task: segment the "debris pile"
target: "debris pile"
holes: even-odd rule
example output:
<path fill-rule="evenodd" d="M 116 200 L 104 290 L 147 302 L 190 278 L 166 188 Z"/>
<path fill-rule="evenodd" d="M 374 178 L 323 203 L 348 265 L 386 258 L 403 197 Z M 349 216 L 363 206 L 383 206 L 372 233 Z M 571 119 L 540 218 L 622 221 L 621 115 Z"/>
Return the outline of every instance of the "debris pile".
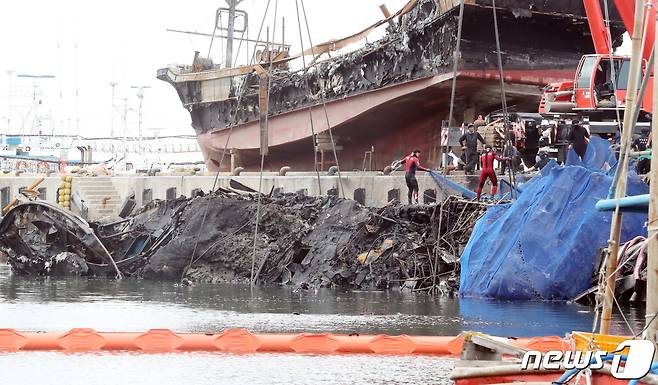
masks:
<path fill-rule="evenodd" d="M 619 251 L 618 260 L 618 267 L 616 270 L 616 277 L 615 296 L 617 301 L 621 304 L 626 304 L 646 301 L 647 257 L 647 250 L 648 244 L 647 239 L 643 236 L 638 236 L 623 244 Z M 601 273 L 605 267 L 607 249 L 602 249 L 596 261 L 595 273 L 592 277 L 591 288 L 575 297 L 572 301 L 586 305 L 595 305 L 597 301 L 597 295 L 600 291 L 601 277 L 606 275 Z"/>
<path fill-rule="evenodd" d="M 167 201 L 154 201 L 126 218 L 112 223 L 87 223 L 78 218 L 73 221 L 65 211 L 43 202 L 25 202 L 10 211 L 0 223 L 0 248 L 8 254 L 10 264 L 16 273 L 34 275 L 117 275 L 114 264 L 123 276 L 162 280 L 188 280 L 194 282 L 250 282 L 289 284 L 299 287 L 331 287 L 347 289 L 398 289 L 435 294 L 452 294 L 458 286 L 459 256 L 467 242 L 474 224 L 487 208 L 486 204 L 450 197 L 438 205 L 401 206 L 392 204 L 380 209 L 363 207 L 355 201 L 333 197 L 317 198 L 294 194 L 261 197 L 260 216 L 257 233 L 255 229 L 258 205 L 255 194 L 243 195 L 228 191 L 219 191 L 213 194 Z"/>

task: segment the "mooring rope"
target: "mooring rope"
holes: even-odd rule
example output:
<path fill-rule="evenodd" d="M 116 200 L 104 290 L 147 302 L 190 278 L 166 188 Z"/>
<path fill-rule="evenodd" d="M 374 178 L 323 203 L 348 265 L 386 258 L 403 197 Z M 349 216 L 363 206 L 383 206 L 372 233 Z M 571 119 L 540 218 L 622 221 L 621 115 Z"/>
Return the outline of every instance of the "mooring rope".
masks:
<path fill-rule="evenodd" d="M 210 204 L 210 199 L 208 199 L 206 205 L 200 226 L 196 236 L 193 251 L 188 264 L 181 274 L 181 282 L 194 260 L 198 246 L 199 238 L 205 224 Z M 231 125 L 217 168 L 211 192 L 212 193 L 216 190 L 221 169 L 228 148 L 234 125 Z M 235 116 L 237 114 L 246 90 L 246 84 L 247 79 L 246 75 L 243 79 L 235 109 Z M 268 0 L 256 40 L 260 40 L 266 17 L 268 13 L 271 0 Z M 251 65 L 255 61 L 257 45 L 256 44 L 249 64 Z"/>
<path fill-rule="evenodd" d="M 338 170 L 337 172 L 339 184 L 340 191 L 343 198 L 345 198 L 344 188 L 342 182 L 341 170 L 337 154 L 336 145 L 334 139 L 326 105 L 325 95 L 325 87 L 323 83 L 319 81 L 320 91 L 320 95 L 325 117 L 328 130 L 332 146 L 332 149 L 336 165 Z M 315 57 L 313 41 L 311 36 L 309 24 L 304 4 L 304 0 L 300 0 L 302 11 L 304 18 L 309 41 L 311 48 L 311 53 L 313 57 Z"/>
<path fill-rule="evenodd" d="M 605 21 L 606 29 L 606 34 L 610 48 L 609 58 L 611 69 L 612 80 L 614 96 L 616 117 L 617 117 L 617 124 L 619 135 L 621 136 L 622 123 L 620 111 L 619 104 L 617 100 L 617 94 L 616 73 L 614 63 L 613 54 L 614 56 L 613 49 L 612 38 L 610 28 L 610 24 L 609 11 L 608 0 L 603 0 L 604 4 Z"/>
<path fill-rule="evenodd" d="M 314 158 L 314 168 L 316 173 L 318 185 L 318 194 L 322 196 L 321 180 L 319 171 L 318 166 L 317 151 L 316 146 L 317 145 L 316 140 L 312 110 L 313 107 L 311 103 L 308 108 L 310 123 L 311 130 L 312 134 L 312 143 Z M 302 52 L 304 52 L 304 47 L 303 38 L 299 8 L 298 0 L 295 0 L 298 27 L 301 49 Z M 307 75 L 305 78 L 305 83 L 309 96 L 311 96 L 311 91 Z M 301 55 L 303 66 L 307 70 L 306 74 L 308 74 L 308 70 L 306 64 L 305 55 Z"/>
<path fill-rule="evenodd" d="M 502 57 L 500 41 L 500 36 L 497 15 L 497 9 L 495 0 L 492 0 L 493 19 L 496 45 L 498 66 L 501 94 L 501 100 L 504 119 L 504 123 L 506 134 L 506 147 L 511 149 L 513 145 L 511 138 L 511 134 L 509 116 L 507 106 L 506 94 L 502 61 Z M 513 199 L 516 194 L 516 179 L 515 160 L 516 156 L 512 155 L 511 163 L 508 172 L 510 180 L 510 195 Z"/>
<path fill-rule="evenodd" d="M 261 144 L 261 155 L 259 181 L 255 226 L 251 267 L 250 285 L 253 289 L 255 278 L 255 264 L 257 245 L 257 240 L 260 218 L 262 191 L 262 185 L 265 153 Z M 272 63 L 273 55 L 271 49 L 269 35 L 268 38 L 268 46 L 269 66 L 267 72 L 268 76 L 265 119 L 265 129 L 268 130 L 269 107 L 273 68 L 272 67 Z M 273 31 L 271 40 L 274 41 L 276 34 L 276 26 L 278 7 L 278 0 L 275 0 L 274 13 Z"/>
<path fill-rule="evenodd" d="M 454 107 L 456 95 L 457 77 L 457 73 L 459 61 L 461 54 L 461 40 L 463 24 L 463 17 L 465 4 L 464 0 L 460 0 L 460 5 L 458 25 L 456 48 L 453 54 L 453 75 L 449 110 L 448 123 L 448 129 L 452 126 L 454 118 L 453 116 L 454 112 Z M 442 142 L 442 136 L 443 126 L 440 132 L 439 139 L 440 157 L 439 162 L 440 166 L 442 162 L 442 153 L 443 149 Z"/>

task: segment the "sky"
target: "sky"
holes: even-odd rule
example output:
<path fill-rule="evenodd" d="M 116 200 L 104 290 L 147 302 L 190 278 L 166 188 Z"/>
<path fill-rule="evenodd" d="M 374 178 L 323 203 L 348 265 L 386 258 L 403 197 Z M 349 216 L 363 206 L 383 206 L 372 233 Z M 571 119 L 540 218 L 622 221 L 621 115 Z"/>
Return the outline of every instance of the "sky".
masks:
<path fill-rule="evenodd" d="M 128 106 L 128 136 L 137 134 L 138 102 L 136 86 L 145 86 L 143 104 L 143 134 L 176 135 L 194 135 L 188 112 L 183 107 L 173 87 L 156 79 L 156 71 L 171 64 L 191 64 L 195 49 L 207 56 L 211 38 L 167 32 L 167 28 L 212 33 L 217 8 L 227 6 L 223 0 L 194 0 L 187 2 L 168 0 L 151 1 L 123 0 L 106 1 L 40 0 L 3 2 L 0 18 L 0 85 L 0 131 L 6 133 L 49 133 L 53 127 L 56 134 L 78 134 L 88 137 L 120 136 L 125 98 Z M 385 3 L 391 12 L 396 12 L 407 0 L 304 0 L 312 37 L 315 44 L 334 38 L 339 38 L 358 31 L 382 18 L 378 5 Z M 294 0 L 278 0 L 276 41 L 281 39 L 281 16 L 286 18 L 286 41 L 292 44 L 292 53 L 300 50 Z M 267 4 L 267 0 L 245 0 L 237 7 L 249 13 L 250 37 L 255 38 Z M 211 54 L 216 62 L 222 61 L 220 54 L 223 44 L 215 40 Z M 265 25 L 273 28 L 275 0 L 271 0 L 270 11 Z M 19 75 L 54 75 L 54 79 L 33 80 Z M 113 108 L 111 83 L 117 83 Z M 247 57 L 244 45 L 241 56 Z M 7 71 L 13 71 L 10 78 Z"/>

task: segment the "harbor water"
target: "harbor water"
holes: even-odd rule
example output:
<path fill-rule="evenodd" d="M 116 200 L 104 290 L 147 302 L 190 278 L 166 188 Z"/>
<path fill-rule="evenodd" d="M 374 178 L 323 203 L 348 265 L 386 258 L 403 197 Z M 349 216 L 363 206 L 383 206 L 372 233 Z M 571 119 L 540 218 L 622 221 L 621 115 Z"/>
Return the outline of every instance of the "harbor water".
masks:
<path fill-rule="evenodd" d="M 64 331 L 76 327 L 87 327 L 102 331 L 143 331 L 154 328 L 167 328 L 182 332 L 217 332 L 230 328 L 245 328 L 257 332 L 289 333 L 302 332 L 358 333 L 363 334 L 456 335 L 463 331 L 472 330 L 503 336 L 527 337 L 564 334 L 574 330 L 590 331 L 594 315 L 592 308 L 572 304 L 537 302 L 500 302 L 434 297 L 394 292 L 346 292 L 327 289 L 296 291 L 289 287 L 259 287 L 252 290 L 247 286 L 231 285 L 197 285 L 189 287 L 174 284 L 136 280 L 115 281 L 100 279 L 35 279 L 11 275 L 8 266 L 0 266 L 0 327 L 29 331 Z M 1 384 L 114 384 L 127 381 L 137 384 L 237 384 L 258 383 L 281 384 L 360 384 L 449 384 L 448 376 L 455 361 L 447 358 L 420 356 L 405 357 L 391 356 L 341 355 L 321 356 L 285 354 L 232 355 L 213 353 L 190 353 L 155 355 L 129 354 L 68 354 L 44 352 L 23 352 L 0 355 L 0 367 L 4 369 Z M 629 326 L 638 332 L 643 322 L 642 309 L 624 309 L 628 324 L 617 314 L 613 327 L 613 333 L 630 334 Z"/>

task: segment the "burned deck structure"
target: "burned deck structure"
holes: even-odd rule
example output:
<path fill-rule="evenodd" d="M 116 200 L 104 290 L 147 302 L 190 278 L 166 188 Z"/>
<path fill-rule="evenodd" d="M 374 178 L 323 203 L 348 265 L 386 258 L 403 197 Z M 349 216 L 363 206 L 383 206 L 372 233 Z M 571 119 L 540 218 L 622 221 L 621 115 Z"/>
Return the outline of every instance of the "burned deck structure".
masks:
<path fill-rule="evenodd" d="M 457 44 L 457 31 L 459 24 L 459 0 L 411 0 L 399 13 L 347 38 L 317 45 L 313 52 L 316 56 L 364 37 L 375 27 L 391 22 L 384 37 L 353 52 L 330 58 L 321 57 L 305 69 L 288 70 L 289 57 L 273 63 L 269 115 L 269 153 L 264 167 L 273 171 L 286 164 L 298 170 L 313 170 L 313 148 L 321 153 L 328 120 L 335 135 L 342 169 L 361 169 L 365 152 L 375 150 L 373 168 L 381 169 L 397 156 L 401 156 L 413 147 L 420 147 L 428 155 L 436 148 L 441 121 L 447 118 L 449 107 L 453 58 Z M 527 110 L 537 109 L 542 87 L 548 83 L 572 79 L 579 60 L 583 54 L 594 52 L 583 3 L 570 1 L 539 1 L 498 0 L 497 5 L 508 105 Z M 175 66 L 158 70 L 158 78 L 172 84 L 190 115 L 209 168 L 214 169 L 227 141 L 232 154 L 233 165 L 253 169 L 258 165 L 259 129 L 258 76 L 251 67 L 223 68 L 210 60 L 197 58 L 192 66 Z M 471 120 L 479 114 L 499 109 L 500 99 L 491 0 L 467 0 L 465 4 L 458 71 L 456 114 L 458 121 Z M 619 46 L 624 29 L 617 15 L 613 14 L 611 28 L 614 45 Z M 308 110 L 312 108 L 316 137 L 313 143 Z M 324 170 L 333 163 L 328 155 L 321 166 Z M 321 95 L 326 101 L 327 120 L 324 114 Z M 228 169 L 231 162 L 224 162 L 223 168 Z"/>

